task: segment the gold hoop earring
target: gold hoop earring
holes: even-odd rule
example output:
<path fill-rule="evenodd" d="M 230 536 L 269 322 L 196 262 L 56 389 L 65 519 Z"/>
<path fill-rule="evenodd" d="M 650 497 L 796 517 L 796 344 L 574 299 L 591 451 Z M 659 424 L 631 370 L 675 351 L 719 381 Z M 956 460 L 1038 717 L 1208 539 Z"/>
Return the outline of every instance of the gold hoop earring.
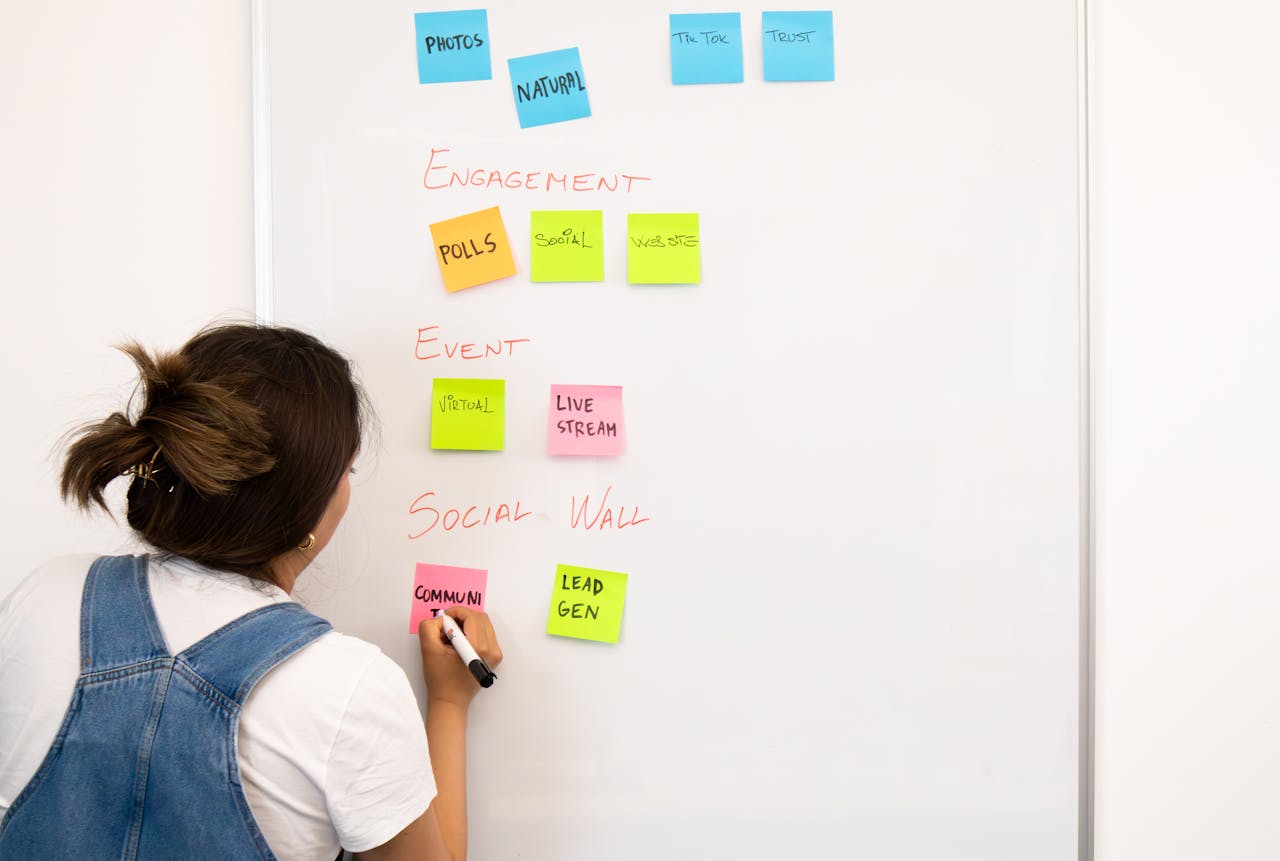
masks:
<path fill-rule="evenodd" d="M 308 533 L 306 539 L 299 545 L 297 549 L 304 552 L 312 549 L 316 543 L 316 539 L 313 533 Z"/>

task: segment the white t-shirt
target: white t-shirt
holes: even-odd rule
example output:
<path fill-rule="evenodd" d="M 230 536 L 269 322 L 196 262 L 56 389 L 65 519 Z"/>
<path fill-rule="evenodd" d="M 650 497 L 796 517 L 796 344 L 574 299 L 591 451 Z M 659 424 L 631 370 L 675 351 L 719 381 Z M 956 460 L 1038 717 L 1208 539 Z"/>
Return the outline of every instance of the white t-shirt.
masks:
<path fill-rule="evenodd" d="M 436 794 L 422 717 L 404 672 L 374 645 L 334 631 L 323 635 L 267 673 L 252 690 L 241 713 L 237 750 L 244 795 L 268 843 L 278 858 L 332 861 L 340 847 L 357 853 L 385 843 L 424 812 Z M 5 813 L 43 761 L 65 715 L 79 671 L 80 611 L 83 587 L 93 555 L 57 558 L 38 569 L 0 604 L 0 817 Z M 234 574 L 211 571 L 181 559 L 153 560 L 148 567 L 152 602 L 170 652 L 175 655 L 228 622 L 261 606 L 291 600 L 282 589 Z"/>

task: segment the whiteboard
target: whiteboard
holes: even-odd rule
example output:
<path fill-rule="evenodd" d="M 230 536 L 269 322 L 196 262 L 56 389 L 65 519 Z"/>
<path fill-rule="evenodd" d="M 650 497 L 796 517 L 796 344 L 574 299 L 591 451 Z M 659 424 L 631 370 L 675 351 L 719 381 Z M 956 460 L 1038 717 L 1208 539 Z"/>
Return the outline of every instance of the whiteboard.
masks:
<path fill-rule="evenodd" d="M 836 81 L 786 84 L 761 80 L 761 11 L 812 4 L 742 8 L 743 84 L 671 86 L 667 12 L 725 11 L 721 4 L 492 3 L 488 7 L 493 80 L 420 86 L 413 46 L 413 4 L 274 0 L 259 7 L 259 302 L 263 315 L 316 332 L 353 357 L 379 416 L 380 432 L 361 455 L 350 510 L 337 539 L 302 581 L 300 597 L 339 628 L 380 645 L 420 687 L 416 640 L 406 632 L 416 563 L 487 569 L 487 603 L 506 647 L 498 682 L 473 705 L 469 789 L 474 859 L 826 858 L 1067 859 L 1077 857 L 1081 623 L 1079 263 L 1075 3 L 996 0 L 834 4 Z M 618 385 L 624 390 L 626 454 L 611 458 L 548 457 L 545 448 L 551 384 Z M 516 251 L 516 276 L 447 295 L 434 259 L 429 224 L 497 205 Z M 440 376 L 506 380 L 505 448 L 499 453 L 433 451 L 428 447 L 432 380 Z M 601 283 L 531 283 L 528 214 L 537 209 L 602 209 L 606 279 Z M 563 563 L 629 574 L 621 641 L 604 645 L 545 634 L 555 568 Z M 519 129 L 505 59 L 577 46 L 590 98 L 590 118 Z M 700 214 L 701 283 L 682 286 L 628 285 L 626 220 L 633 211 Z M 443 163 L 451 170 L 645 177 L 624 191 L 496 186 L 429 188 Z M 517 503 L 532 516 L 463 528 L 463 514 Z M 612 524 L 585 528 L 607 492 Z"/>

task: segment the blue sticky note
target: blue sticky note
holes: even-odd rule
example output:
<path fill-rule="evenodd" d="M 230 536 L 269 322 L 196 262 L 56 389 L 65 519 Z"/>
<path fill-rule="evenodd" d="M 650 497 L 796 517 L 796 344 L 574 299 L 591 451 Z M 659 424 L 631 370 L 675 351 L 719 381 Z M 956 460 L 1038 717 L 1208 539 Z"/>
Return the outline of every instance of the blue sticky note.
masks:
<path fill-rule="evenodd" d="M 741 83 L 744 79 L 740 13 L 710 13 L 706 14 L 669 14 L 672 84 Z"/>
<path fill-rule="evenodd" d="M 414 17 L 417 46 L 417 62 L 420 84 L 492 79 L 487 10 L 475 10 L 415 13 Z"/>
<path fill-rule="evenodd" d="M 834 54 L 833 17 L 831 11 L 810 11 L 806 12 L 764 12 L 762 16 L 764 79 L 770 81 L 834 81 Z"/>
<path fill-rule="evenodd" d="M 591 116 L 591 113 L 578 48 L 571 48 L 509 59 L 508 64 L 520 127 L 524 128 Z"/>

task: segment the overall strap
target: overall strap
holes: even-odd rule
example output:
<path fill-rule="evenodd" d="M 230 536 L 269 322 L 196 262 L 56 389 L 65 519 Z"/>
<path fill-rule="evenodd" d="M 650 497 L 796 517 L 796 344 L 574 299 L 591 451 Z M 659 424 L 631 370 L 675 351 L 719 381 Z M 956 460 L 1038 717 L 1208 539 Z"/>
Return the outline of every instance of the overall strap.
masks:
<path fill-rule="evenodd" d="M 328 622 L 291 601 L 261 607 L 234 620 L 185 650 L 176 657 L 227 698 L 240 706 L 256 682 L 273 667 L 332 629 Z"/>
<path fill-rule="evenodd" d="M 99 557 L 92 565 L 85 580 L 81 613 L 81 673 L 98 672 L 169 656 L 150 598 L 147 557 L 142 556 Z"/>

